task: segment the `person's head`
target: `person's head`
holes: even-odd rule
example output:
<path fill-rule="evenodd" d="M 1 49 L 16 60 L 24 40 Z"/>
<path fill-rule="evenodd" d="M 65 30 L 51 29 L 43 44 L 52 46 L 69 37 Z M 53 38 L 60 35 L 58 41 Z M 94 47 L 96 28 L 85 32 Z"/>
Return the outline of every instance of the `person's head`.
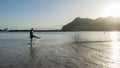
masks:
<path fill-rule="evenodd" d="M 35 29 L 31 28 L 32 31 L 35 31 L 33 30 Z"/>

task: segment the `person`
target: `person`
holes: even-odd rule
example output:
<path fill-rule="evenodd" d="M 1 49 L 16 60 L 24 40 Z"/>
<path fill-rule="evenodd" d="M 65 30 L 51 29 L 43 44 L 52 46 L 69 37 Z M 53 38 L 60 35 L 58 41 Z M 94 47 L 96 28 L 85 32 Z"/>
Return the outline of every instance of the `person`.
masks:
<path fill-rule="evenodd" d="M 34 30 L 32 27 L 30 31 L 30 35 L 31 43 L 32 43 L 33 38 L 39 38 L 40 40 L 40 37 L 38 37 L 33 34 Z"/>

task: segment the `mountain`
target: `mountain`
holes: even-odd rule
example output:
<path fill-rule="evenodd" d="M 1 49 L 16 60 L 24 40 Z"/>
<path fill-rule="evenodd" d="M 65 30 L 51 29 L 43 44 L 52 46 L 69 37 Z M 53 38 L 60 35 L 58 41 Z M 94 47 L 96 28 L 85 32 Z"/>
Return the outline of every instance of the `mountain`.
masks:
<path fill-rule="evenodd" d="M 76 18 L 71 22 L 63 26 L 62 29 L 64 31 L 112 31 L 117 30 L 115 31 L 120 30 L 120 17 L 114 18 L 116 17 L 104 17 L 106 18 L 101 17 L 96 19 L 82 18 L 78 17 Z"/>

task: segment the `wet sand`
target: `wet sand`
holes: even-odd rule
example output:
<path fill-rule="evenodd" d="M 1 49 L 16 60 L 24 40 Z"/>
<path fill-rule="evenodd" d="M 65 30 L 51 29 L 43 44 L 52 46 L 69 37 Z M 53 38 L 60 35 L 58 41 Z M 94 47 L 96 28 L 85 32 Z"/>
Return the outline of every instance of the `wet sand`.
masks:
<path fill-rule="evenodd" d="M 120 66 L 120 53 L 119 53 L 120 48 L 118 46 L 115 50 L 119 49 L 117 50 L 119 51 L 117 54 L 116 52 L 118 51 L 113 51 L 112 42 L 79 42 L 75 42 L 74 40 L 74 42 L 63 44 L 59 44 L 54 45 L 53 43 L 49 44 L 44 44 L 39 42 L 35 44 L 32 44 L 32 47 L 30 44 L 22 45 L 24 46 L 8 47 L 1 47 L 0 50 L 0 68 L 119 68 Z M 119 42 L 116 43 L 120 44 Z"/>

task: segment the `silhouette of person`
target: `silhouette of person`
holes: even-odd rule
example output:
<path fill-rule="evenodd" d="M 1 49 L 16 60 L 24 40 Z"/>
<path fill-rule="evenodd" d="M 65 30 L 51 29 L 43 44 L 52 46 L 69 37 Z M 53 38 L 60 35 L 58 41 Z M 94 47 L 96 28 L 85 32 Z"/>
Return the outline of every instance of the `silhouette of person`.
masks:
<path fill-rule="evenodd" d="M 30 31 L 30 35 L 31 43 L 32 43 L 33 38 L 39 38 L 40 40 L 40 37 L 38 37 L 34 35 L 33 36 L 34 29 L 32 27 Z"/>

